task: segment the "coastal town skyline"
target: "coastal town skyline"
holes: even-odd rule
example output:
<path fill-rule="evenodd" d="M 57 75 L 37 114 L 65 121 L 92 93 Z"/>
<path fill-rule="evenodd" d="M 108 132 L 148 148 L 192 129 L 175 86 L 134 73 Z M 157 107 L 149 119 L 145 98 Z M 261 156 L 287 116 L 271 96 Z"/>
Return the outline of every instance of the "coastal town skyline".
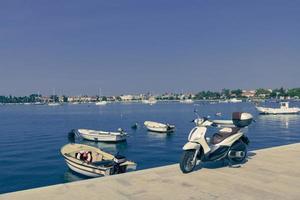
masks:
<path fill-rule="evenodd" d="M 7 93 L 4 93 L 0 91 L 0 96 L 17 96 L 15 97 L 23 96 L 27 96 L 33 94 L 41 95 L 46 96 L 50 96 L 54 95 L 59 96 L 113 96 L 134 95 L 152 95 L 157 96 L 155 95 L 170 94 L 195 94 L 201 92 L 213 92 L 222 93 L 223 90 L 227 90 L 231 91 L 240 90 L 246 92 L 254 92 L 261 89 L 265 90 L 269 90 L 269 91 L 282 89 L 284 90 L 295 89 L 299 89 L 300 87 L 300 86 L 291 87 L 287 87 L 281 86 L 279 87 L 273 87 L 265 88 L 267 87 L 247 88 L 224 88 L 210 89 L 208 88 L 204 90 L 199 89 L 191 90 L 187 90 L 181 89 L 158 92 L 154 90 L 150 90 L 146 91 L 140 90 L 137 92 L 126 92 L 120 93 L 106 92 L 101 88 L 93 92 L 89 93 L 83 91 L 87 91 L 83 89 L 81 90 L 84 92 L 75 93 L 69 92 L 65 89 L 59 89 L 53 88 L 48 90 L 44 92 L 41 92 L 41 90 L 32 90 L 28 93 L 16 94 L 12 91 Z"/>
<path fill-rule="evenodd" d="M 220 91 L 200 91 L 196 93 L 187 92 L 175 93 L 164 93 L 158 94 L 148 93 L 132 94 L 110 95 L 112 96 L 100 95 L 54 95 L 56 94 L 50 95 L 34 94 L 23 96 L 14 96 L 10 95 L 8 96 L 0 95 L 0 103 L 43 103 L 55 102 L 68 103 L 66 102 L 73 103 L 86 103 L 106 101 L 115 102 L 123 102 L 151 100 L 174 100 L 178 101 L 187 100 L 232 100 L 234 101 L 243 99 L 254 100 L 270 99 L 285 100 L 300 100 L 300 88 L 282 88 L 270 89 L 259 88 L 252 90 L 236 89 L 232 90 L 228 89 L 223 89 Z"/>

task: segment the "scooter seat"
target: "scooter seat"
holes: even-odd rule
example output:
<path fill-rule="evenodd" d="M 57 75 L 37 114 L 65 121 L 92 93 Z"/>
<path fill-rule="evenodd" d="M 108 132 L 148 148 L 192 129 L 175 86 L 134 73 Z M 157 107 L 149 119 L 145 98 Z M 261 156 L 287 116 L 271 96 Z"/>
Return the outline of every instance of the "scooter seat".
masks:
<path fill-rule="evenodd" d="M 236 127 L 232 127 L 234 128 L 224 128 L 219 131 L 219 132 L 214 134 L 211 141 L 211 144 L 217 144 L 221 142 L 227 138 L 239 132 L 240 128 Z"/>

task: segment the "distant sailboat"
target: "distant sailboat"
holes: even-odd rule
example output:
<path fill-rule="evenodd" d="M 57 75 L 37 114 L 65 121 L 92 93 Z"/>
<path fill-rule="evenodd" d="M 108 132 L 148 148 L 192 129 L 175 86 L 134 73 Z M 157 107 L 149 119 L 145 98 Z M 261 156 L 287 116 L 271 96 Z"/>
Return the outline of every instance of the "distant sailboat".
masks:
<path fill-rule="evenodd" d="M 57 102 L 51 102 L 47 104 L 49 105 L 47 106 L 60 106 L 61 104 Z"/>
<path fill-rule="evenodd" d="M 60 103 L 55 101 L 55 99 L 53 99 L 53 102 L 49 102 L 48 105 L 49 106 L 59 106 L 62 104 Z M 55 97 L 55 87 L 53 90 L 53 97 Z"/>
<path fill-rule="evenodd" d="M 102 106 L 102 105 L 106 105 L 107 103 L 107 101 L 103 101 L 101 100 L 97 102 L 96 101 L 95 105 Z M 101 87 L 99 90 L 99 99 L 101 96 Z"/>

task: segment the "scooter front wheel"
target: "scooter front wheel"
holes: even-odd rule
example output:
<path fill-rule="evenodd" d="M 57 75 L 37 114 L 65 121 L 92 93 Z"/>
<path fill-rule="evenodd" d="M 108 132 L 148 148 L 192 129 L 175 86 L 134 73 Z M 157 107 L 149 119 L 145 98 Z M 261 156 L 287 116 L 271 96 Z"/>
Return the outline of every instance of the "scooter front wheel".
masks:
<path fill-rule="evenodd" d="M 194 156 L 196 151 L 194 150 L 188 150 L 184 151 L 181 157 L 180 164 L 180 168 L 183 173 L 189 173 L 193 171 L 196 165 L 196 161 L 193 161 Z"/>

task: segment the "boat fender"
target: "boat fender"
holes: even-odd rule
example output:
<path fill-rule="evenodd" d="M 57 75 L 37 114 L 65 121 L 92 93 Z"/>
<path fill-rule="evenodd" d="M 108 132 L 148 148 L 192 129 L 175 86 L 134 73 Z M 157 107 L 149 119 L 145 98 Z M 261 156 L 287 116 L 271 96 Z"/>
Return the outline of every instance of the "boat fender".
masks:
<path fill-rule="evenodd" d="M 92 156 L 92 152 L 90 150 L 87 154 L 86 162 L 87 161 L 88 162 L 92 162 L 92 158 L 93 160 Z"/>

